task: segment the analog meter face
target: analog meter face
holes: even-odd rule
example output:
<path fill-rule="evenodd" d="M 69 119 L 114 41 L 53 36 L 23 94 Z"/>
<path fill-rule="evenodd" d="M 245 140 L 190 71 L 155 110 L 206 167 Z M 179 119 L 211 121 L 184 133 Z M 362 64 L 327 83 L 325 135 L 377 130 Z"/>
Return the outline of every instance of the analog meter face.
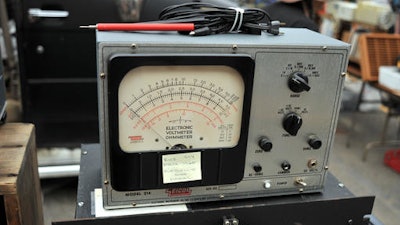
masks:
<path fill-rule="evenodd" d="M 119 145 L 122 150 L 129 153 L 137 152 L 162 151 L 176 149 L 209 149 L 232 148 L 238 144 L 241 131 L 243 103 L 245 89 L 244 81 L 240 73 L 231 67 L 223 65 L 147 65 L 134 68 L 125 74 L 118 87 L 118 131 Z"/>

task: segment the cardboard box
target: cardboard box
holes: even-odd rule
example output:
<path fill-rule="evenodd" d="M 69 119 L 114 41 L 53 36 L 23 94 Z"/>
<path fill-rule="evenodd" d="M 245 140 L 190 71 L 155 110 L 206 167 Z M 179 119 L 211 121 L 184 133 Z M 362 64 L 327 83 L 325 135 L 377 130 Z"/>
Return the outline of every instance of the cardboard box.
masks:
<path fill-rule="evenodd" d="M 397 91 L 400 91 L 400 72 L 396 66 L 380 66 L 379 69 L 379 76 L 378 81 L 380 84 Z"/>

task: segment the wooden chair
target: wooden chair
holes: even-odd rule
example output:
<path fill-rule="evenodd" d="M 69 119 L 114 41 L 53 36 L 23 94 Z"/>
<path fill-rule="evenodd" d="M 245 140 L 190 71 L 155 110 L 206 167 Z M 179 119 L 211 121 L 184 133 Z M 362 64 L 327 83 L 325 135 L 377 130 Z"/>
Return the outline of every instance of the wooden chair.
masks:
<path fill-rule="evenodd" d="M 374 33 L 367 33 L 359 36 L 360 63 L 361 79 L 363 80 L 364 84 L 367 83 L 381 92 L 381 104 L 386 107 L 387 111 L 384 126 L 381 135 L 381 139 L 380 141 L 368 143 L 363 154 L 363 160 L 366 160 L 368 150 L 375 147 L 393 145 L 397 147 L 400 146 L 400 140 L 390 141 L 386 141 L 386 135 L 390 118 L 400 116 L 400 92 L 386 87 L 378 83 L 379 73 L 379 67 L 385 65 L 396 65 L 396 60 L 400 55 L 400 34 Z M 399 126 L 398 137 L 400 133 L 400 122 Z"/>
<path fill-rule="evenodd" d="M 396 34 L 378 33 L 367 33 L 360 35 L 359 39 L 360 59 L 360 64 L 361 76 L 363 81 L 372 82 L 377 82 L 379 73 L 379 67 L 383 65 L 395 65 L 396 60 L 399 55 L 400 57 L 400 35 Z"/>

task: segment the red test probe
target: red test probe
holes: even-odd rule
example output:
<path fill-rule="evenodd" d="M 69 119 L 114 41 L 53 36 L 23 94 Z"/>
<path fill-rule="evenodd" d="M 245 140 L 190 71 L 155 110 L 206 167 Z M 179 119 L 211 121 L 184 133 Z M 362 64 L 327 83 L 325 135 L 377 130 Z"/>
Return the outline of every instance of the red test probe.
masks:
<path fill-rule="evenodd" d="M 95 25 L 81 26 L 79 27 L 81 28 L 96 29 L 100 31 L 193 31 L 195 28 L 194 23 L 99 23 Z"/>

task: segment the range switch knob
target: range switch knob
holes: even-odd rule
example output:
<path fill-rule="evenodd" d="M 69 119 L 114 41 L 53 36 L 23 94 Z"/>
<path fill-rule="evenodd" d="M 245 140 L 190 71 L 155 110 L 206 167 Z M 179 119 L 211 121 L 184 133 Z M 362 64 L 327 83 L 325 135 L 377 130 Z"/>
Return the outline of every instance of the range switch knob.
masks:
<path fill-rule="evenodd" d="M 308 77 L 306 76 L 301 72 L 295 72 L 289 76 L 288 85 L 289 89 L 293 91 L 294 92 L 299 93 L 304 91 L 308 91 L 307 92 L 311 89 L 308 83 Z"/>
<path fill-rule="evenodd" d="M 272 149 L 273 145 L 271 141 L 270 142 L 269 138 L 265 137 L 261 137 L 259 140 L 258 144 L 260 148 L 267 152 L 268 152 Z"/>
<path fill-rule="evenodd" d="M 315 149 L 319 149 L 322 145 L 322 142 L 318 136 L 314 135 L 310 135 L 308 139 L 308 144 L 309 144 L 311 148 Z"/>
<path fill-rule="evenodd" d="M 288 132 L 290 135 L 295 136 L 297 135 L 299 129 L 301 128 L 303 120 L 302 120 L 301 116 L 295 113 L 290 113 L 286 115 L 283 120 L 283 126 L 284 130 Z"/>

